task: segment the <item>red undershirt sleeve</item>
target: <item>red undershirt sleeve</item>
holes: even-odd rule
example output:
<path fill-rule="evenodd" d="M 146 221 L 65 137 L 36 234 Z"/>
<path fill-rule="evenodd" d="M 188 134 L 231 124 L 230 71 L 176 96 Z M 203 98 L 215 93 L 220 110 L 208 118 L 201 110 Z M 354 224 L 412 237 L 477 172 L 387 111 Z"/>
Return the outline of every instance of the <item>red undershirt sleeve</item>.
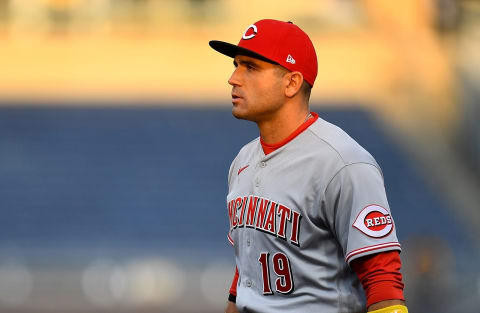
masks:
<path fill-rule="evenodd" d="M 356 273 L 365 291 L 367 299 L 367 308 L 371 305 L 380 301 L 396 299 L 404 300 L 403 290 L 404 286 L 402 279 L 402 274 L 400 273 L 401 263 L 400 257 L 398 251 L 388 251 L 359 258 L 351 262 L 351 266 Z"/>
<path fill-rule="evenodd" d="M 235 274 L 233 278 L 233 279 L 229 292 L 232 295 L 236 296 L 237 294 L 237 285 L 239 276 L 238 269 L 237 267 L 235 270 Z"/>

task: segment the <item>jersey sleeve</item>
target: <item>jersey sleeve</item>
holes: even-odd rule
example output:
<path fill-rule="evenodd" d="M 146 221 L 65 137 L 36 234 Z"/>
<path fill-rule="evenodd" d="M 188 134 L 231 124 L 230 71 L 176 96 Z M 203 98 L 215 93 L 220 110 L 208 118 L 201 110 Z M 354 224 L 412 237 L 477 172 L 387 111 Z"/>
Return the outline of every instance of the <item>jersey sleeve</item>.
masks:
<path fill-rule="evenodd" d="M 237 157 L 232 161 L 232 162 L 229 168 L 228 175 L 228 179 L 227 177 L 228 181 L 226 182 L 228 182 L 229 192 L 230 190 L 232 180 L 232 176 L 234 171 L 234 168 L 236 163 Z"/>
<path fill-rule="evenodd" d="M 232 177 L 236 161 L 236 157 L 232 162 L 230 166 L 227 179 L 228 183 L 228 187 L 229 193 L 231 189 Z M 227 239 L 229 243 L 233 246 L 234 246 L 234 241 L 230 233 L 230 230 L 228 230 L 227 233 Z M 227 210 L 230 210 L 229 205 L 227 202 Z M 231 216 L 229 212 L 227 216 Z"/>
<path fill-rule="evenodd" d="M 364 163 L 353 163 L 345 166 L 337 172 L 325 190 L 325 203 L 327 207 L 329 223 L 333 232 L 341 246 L 347 263 L 360 257 L 384 251 L 400 250 L 400 245 L 396 235 L 395 224 L 391 214 L 387 199 L 382 175 L 379 168 L 372 164 Z"/>

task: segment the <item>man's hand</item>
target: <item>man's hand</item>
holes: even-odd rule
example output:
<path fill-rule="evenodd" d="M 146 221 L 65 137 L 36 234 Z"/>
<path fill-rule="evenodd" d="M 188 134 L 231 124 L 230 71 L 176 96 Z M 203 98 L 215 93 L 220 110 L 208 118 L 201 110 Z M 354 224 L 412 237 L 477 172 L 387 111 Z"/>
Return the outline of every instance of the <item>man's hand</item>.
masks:
<path fill-rule="evenodd" d="M 227 306 L 225 310 L 225 313 L 239 313 L 238 309 L 237 308 L 235 303 L 230 301 L 228 301 L 227 304 Z"/>

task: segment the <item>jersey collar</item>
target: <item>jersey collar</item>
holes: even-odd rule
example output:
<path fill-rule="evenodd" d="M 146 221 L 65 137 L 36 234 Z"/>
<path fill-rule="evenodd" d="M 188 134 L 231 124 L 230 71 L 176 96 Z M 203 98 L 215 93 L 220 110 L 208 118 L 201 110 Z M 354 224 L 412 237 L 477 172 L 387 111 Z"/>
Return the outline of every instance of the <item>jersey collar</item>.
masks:
<path fill-rule="evenodd" d="M 318 120 L 318 114 L 314 112 L 311 112 L 312 118 L 309 119 L 302 124 L 287 137 L 281 141 L 277 143 L 273 144 L 268 144 L 264 142 L 263 141 L 260 137 L 260 141 L 264 154 L 267 155 L 272 152 L 280 148 L 288 143 L 295 138 L 304 131 L 311 125 L 316 121 Z"/>

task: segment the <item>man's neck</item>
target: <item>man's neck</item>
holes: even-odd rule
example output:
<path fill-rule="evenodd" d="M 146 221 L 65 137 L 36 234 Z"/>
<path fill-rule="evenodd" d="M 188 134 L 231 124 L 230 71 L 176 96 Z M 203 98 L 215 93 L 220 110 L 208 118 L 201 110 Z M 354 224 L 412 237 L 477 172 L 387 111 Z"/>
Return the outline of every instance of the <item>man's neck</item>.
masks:
<path fill-rule="evenodd" d="M 310 113 L 309 108 L 306 106 L 296 110 L 291 110 L 284 112 L 279 112 L 274 116 L 269 119 L 257 122 L 257 125 L 263 142 L 269 144 L 274 144 L 280 142 L 286 138 L 308 119 L 309 113 Z"/>

